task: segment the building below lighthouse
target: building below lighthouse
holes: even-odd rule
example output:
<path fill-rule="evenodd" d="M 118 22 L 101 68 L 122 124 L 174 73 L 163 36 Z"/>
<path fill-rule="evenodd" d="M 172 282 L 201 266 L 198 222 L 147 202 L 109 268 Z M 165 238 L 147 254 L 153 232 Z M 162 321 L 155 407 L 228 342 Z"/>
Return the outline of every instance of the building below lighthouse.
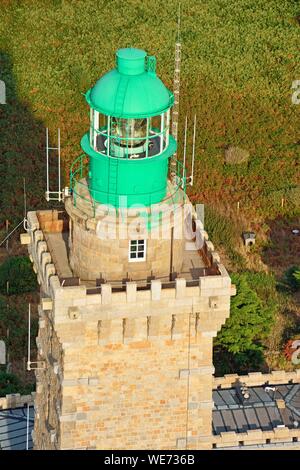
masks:
<path fill-rule="evenodd" d="M 177 144 L 170 132 L 170 111 L 174 103 L 174 97 L 157 76 L 155 58 L 138 49 L 120 49 L 116 55 L 116 67 L 102 77 L 85 95 L 90 109 L 90 128 L 81 141 L 82 153 L 72 164 L 64 211 L 44 210 L 27 213 L 28 232 L 22 236 L 22 242 L 27 243 L 30 257 L 40 285 L 37 379 L 33 441 L 36 449 L 210 449 L 215 446 L 222 447 L 219 425 L 213 426 L 213 390 L 215 383 L 212 357 L 213 339 L 229 316 L 231 296 L 235 294 L 235 289 L 186 194 L 186 173 L 180 162 L 175 162 L 177 171 L 170 173 L 169 163 L 174 157 Z M 262 437 L 249 435 L 249 444 L 256 445 Z M 289 439 L 297 437 L 300 430 L 289 431 Z M 238 441 L 231 436 L 230 445 L 236 446 Z"/>

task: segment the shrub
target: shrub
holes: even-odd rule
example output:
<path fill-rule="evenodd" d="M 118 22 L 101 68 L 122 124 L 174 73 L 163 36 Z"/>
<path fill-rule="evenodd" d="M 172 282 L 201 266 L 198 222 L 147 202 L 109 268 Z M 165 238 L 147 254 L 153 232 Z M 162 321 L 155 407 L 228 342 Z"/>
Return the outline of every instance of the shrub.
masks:
<path fill-rule="evenodd" d="M 35 388 L 33 384 L 29 384 L 23 385 L 22 384 L 20 380 L 15 374 L 6 372 L 7 371 L 1 370 L 0 371 L 0 397 L 2 397 L 8 394 L 16 393 L 20 393 L 21 395 L 28 394 L 29 394 L 34 391 L 34 387 Z"/>
<path fill-rule="evenodd" d="M 218 372 L 222 371 L 224 373 L 236 370 L 239 372 L 250 369 L 255 370 L 261 366 L 263 362 L 263 341 L 269 333 L 273 324 L 277 307 L 275 291 L 275 281 L 273 277 L 266 274 L 256 273 L 250 273 L 236 274 L 232 274 L 232 281 L 236 284 L 237 290 L 236 296 L 232 298 L 230 316 L 215 339 L 215 358 L 217 362 Z"/>
<path fill-rule="evenodd" d="M 19 393 L 21 387 L 19 378 L 15 375 L 11 373 L 3 372 L 5 371 L 0 371 L 0 396 L 4 396 L 7 394 L 15 393 Z"/>
<path fill-rule="evenodd" d="M 0 293 L 5 294 L 7 293 L 7 282 L 9 283 L 8 294 L 11 295 L 34 291 L 37 287 L 36 277 L 33 271 L 31 263 L 28 257 L 16 256 L 5 260 L 0 267 Z"/>
<path fill-rule="evenodd" d="M 4 297 L 0 297 L 0 337 L 6 338 L 7 329 L 9 329 L 9 336 L 7 345 L 10 355 L 11 360 L 21 359 L 26 355 L 28 338 L 27 337 L 28 332 L 27 311 L 27 304 L 23 303 L 19 306 L 8 305 Z M 37 335 L 37 320 L 33 317 L 31 327 L 32 339 Z M 32 347 L 34 343 L 32 340 Z"/>
<path fill-rule="evenodd" d="M 284 281 L 287 285 L 292 291 L 296 291 L 300 289 L 300 267 L 298 266 L 291 266 L 285 273 L 284 277 Z"/>

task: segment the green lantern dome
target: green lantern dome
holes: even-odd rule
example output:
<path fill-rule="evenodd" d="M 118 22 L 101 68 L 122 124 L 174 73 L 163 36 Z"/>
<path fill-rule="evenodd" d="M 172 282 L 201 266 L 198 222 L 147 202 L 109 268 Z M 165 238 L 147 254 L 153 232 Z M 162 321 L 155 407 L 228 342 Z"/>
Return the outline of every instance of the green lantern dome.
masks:
<path fill-rule="evenodd" d="M 119 49 L 116 54 L 116 68 L 103 76 L 85 95 L 90 108 L 90 130 L 82 137 L 81 146 L 84 153 L 73 163 L 70 173 L 70 187 L 73 192 L 75 204 L 77 197 L 82 197 L 82 189 L 85 185 L 91 198 L 95 203 L 110 204 L 116 207 L 136 205 L 149 206 L 160 202 L 167 196 L 168 178 L 168 160 L 176 151 L 176 142 L 170 132 L 170 111 L 174 101 L 174 96 L 156 75 L 156 59 L 141 49 Z M 82 165 L 88 156 L 88 167 Z"/>
<path fill-rule="evenodd" d="M 90 107 L 104 114 L 112 116 L 128 118 L 147 117 L 157 115 L 162 113 L 172 105 L 174 99 L 173 95 L 156 75 L 155 66 L 155 58 L 147 56 L 146 52 L 139 49 L 127 48 L 118 50 L 116 54 L 116 68 L 106 74 L 98 80 L 94 87 L 89 90 L 86 94 L 86 98 Z"/>

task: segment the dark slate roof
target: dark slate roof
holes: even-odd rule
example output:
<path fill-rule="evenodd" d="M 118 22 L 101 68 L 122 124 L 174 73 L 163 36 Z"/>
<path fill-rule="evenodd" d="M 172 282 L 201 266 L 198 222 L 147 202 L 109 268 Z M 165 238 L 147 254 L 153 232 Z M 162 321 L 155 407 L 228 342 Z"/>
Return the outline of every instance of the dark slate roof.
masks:
<path fill-rule="evenodd" d="M 255 429 L 260 429 L 264 431 L 271 430 L 278 426 L 285 426 L 289 428 L 295 428 L 295 421 L 300 428 L 300 384 L 287 384 L 285 385 L 268 385 L 253 387 L 247 387 L 250 394 L 249 399 L 242 401 L 237 394 L 236 388 L 213 390 L 213 397 L 214 404 L 213 413 L 213 434 L 217 435 L 223 432 L 235 432 L 240 433 Z M 278 406 L 277 400 L 284 400 L 285 407 Z M 265 387 L 275 387 L 276 392 L 269 390 Z"/>
<path fill-rule="evenodd" d="M 0 410 L 0 450 L 26 450 L 27 428 L 27 406 L 22 408 L 19 408 Z M 31 431 L 33 430 L 34 416 L 34 409 L 31 405 L 29 408 L 29 423 L 28 444 L 28 448 L 32 449 Z"/>

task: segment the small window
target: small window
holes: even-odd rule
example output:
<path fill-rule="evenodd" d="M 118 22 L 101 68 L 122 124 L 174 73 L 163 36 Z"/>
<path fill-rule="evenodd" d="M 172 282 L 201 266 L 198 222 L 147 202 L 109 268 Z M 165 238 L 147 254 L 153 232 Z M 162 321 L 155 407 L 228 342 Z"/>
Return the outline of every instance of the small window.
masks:
<path fill-rule="evenodd" d="M 133 262 L 134 261 L 145 261 L 146 257 L 146 240 L 131 240 L 129 246 L 129 261 Z"/>

